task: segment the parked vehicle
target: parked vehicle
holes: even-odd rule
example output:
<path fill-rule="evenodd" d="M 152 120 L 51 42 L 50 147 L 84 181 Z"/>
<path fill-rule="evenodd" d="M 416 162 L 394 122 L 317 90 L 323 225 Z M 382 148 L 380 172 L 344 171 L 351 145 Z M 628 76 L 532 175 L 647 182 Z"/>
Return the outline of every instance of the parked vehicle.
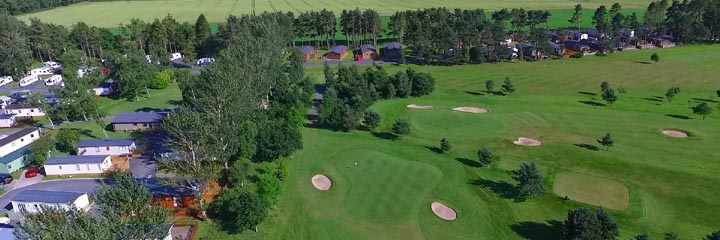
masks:
<path fill-rule="evenodd" d="M 14 179 L 10 174 L 0 174 L 0 184 L 6 185 L 7 184 L 11 183 Z"/>
<path fill-rule="evenodd" d="M 44 67 L 49 68 L 56 69 L 62 67 L 59 63 L 50 61 L 46 62 L 44 62 L 43 65 Z"/>
<path fill-rule="evenodd" d="M 38 75 L 29 75 L 31 76 L 27 76 L 20 80 L 19 83 L 20 86 L 23 87 L 30 85 L 38 81 L 39 81 L 39 79 Z"/>
<path fill-rule="evenodd" d="M 45 80 L 45 85 L 48 86 L 53 86 L 64 85 L 63 80 L 61 75 L 53 75 Z"/>
<path fill-rule="evenodd" d="M 205 66 L 209 66 L 215 63 L 215 59 L 213 58 L 201 58 L 197 60 L 196 65 L 203 67 Z"/>
<path fill-rule="evenodd" d="M 36 177 L 39 173 L 39 169 L 34 167 L 29 167 L 31 168 L 27 168 L 25 174 L 25 178 L 31 178 Z"/>
<path fill-rule="evenodd" d="M 17 91 L 12 91 L 10 97 L 16 99 L 25 99 L 29 97 L 32 93 L 30 90 L 15 90 Z"/>
<path fill-rule="evenodd" d="M 11 76 L 2 76 L 4 77 L 0 77 L 0 86 L 4 86 L 5 85 L 13 82 L 13 77 Z"/>
<path fill-rule="evenodd" d="M 170 61 L 174 61 L 176 60 L 184 58 L 182 57 L 184 56 L 180 53 L 172 53 L 170 56 Z"/>
<path fill-rule="evenodd" d="M 30 70 L 29 75 L 31 76 L 50 75 L 54 74 L 54 70 L 52 68 L 44 67 L 40 67 L 42 68 L 38 68 Z"/>

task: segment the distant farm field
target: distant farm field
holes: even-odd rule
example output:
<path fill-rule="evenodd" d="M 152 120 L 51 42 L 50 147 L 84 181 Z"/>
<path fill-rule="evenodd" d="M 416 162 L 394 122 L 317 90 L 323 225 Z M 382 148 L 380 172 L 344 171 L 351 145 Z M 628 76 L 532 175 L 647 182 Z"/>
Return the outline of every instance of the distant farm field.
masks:
<path fill-rule="evenodd" d="M 161 18 L 169 14 L 181 21 L 194 21 L 200 13 L 205 14 L 210 22 L 223 22 L 229 14 L 238 15 L 252 13 L 252 0 L 167 0 L 163 1 L 120 1 L 83 3 L 20 16 L 24 20 L 38 18 L 44 21 L 65 25 L 70 25 L 82 21 L 92 25 L 104 27 L 116 27 L 122 23 L 129 23 L 130 19 L 136 18 L 144 20 L 151 20 L 155 18 Z M 421 0 L 404 0 L 396 1 L 374 0 L 363 1 L 351 0 L 255 0 L 255 12 L 276 11 L 301 13 L 306 11 L 326 9 L 335 11 L 337 16 L 341 10 L 358 8 L 362 9 L 371 8 L 386 16 L 400 10 L 439 7 L 470 9 L 481 8 L 491 10 L 506 8 L 546 9 L 572 9 L 576 3 L 581 3 L 587 9 L 593 9 L 602 4 L 609 6 L 615 2 L 621 3 L 625 9 L 645 9 L 650 0 L 593 0 L 579 1 L 545 0 L 536 1 L 532 0 L 448 0 L 443 1 Z M 584 15 L 591 15 L 590 11 Z"/>

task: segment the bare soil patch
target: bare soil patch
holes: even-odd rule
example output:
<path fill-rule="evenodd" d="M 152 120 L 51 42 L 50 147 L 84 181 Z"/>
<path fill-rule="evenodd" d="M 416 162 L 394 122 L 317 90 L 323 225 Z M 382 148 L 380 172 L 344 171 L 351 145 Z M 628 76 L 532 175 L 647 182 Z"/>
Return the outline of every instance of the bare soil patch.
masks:
<path fill-rule="evenodd" d="M 689 136 L 687 133 L 679 131 L 671 130 L 666 130 L 662 131 L 663 134 L 671 137 L 680 138 L 688 138 Z"/>
<path fill-rule="evenodd" d="M 528 146 L 532 147 L 541 146 L 542 144 L 540 141 L 533 139 L 523 137 L 519 137 L 518 140 L 513 142 L 514 144 L 522 146 Z"/>
<path fill-rule="evenodd" d="M 406 107 L 410 109 L 415 109 L 428 110 L 433 109 L 433 106 L 429 105 L 421 105 L 411 104 Z"/>
<path fill-rule="evenodd" d="M 451 221 L 455 220 L 457 217 L 455 210 L 441 203 L 437 202 L 433 202 L 431 205 L 431 210 L 432 208 L 433 213 L 442 219 L 446 220 Z"/>
<path fill-rule="evenodd" d="M 316 174 L 318 175 L 313 176 L 311 180 L 314 187 L 319 190 L 323 191 L 327 191 L 331 188 L 332 184 L 331 180 L 326 176 L 321 174 Z"/>
<path fill-rule="evenodd" d="M 458 107 L 451 109 L 454 111 L 470 113 L 478 114 L 487 113 L 488 111 L 487 109 L 472 107 Z"/>

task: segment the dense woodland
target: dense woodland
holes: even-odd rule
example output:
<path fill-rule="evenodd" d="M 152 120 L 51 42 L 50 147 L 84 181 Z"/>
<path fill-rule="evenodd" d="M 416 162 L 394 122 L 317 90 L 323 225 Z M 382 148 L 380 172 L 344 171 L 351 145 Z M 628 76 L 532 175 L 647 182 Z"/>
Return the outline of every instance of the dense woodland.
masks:
<path fill-rule="evenodd" d="M 99 1 L 97 0 L 0 0 L 0 12 L 15 15 L 32 12 L 40 10 L 49 9 L 62 6 L 67 6 L 71 4 L 82 2 L 93 1 Z"/>

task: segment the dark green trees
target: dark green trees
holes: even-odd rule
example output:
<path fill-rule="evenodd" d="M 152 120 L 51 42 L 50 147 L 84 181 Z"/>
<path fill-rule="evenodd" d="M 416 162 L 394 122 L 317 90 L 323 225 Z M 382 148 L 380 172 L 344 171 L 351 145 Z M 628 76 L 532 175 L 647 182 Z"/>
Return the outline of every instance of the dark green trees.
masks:
<path fill-rule="evenodd" d="M 545 189 L 543 184 L 544 178 L 541 173 L 538 166 L 534 163 L 521 163 L 520 168 L 514 171 L 514 179 L 519 182 L 519 194 L 518 198 L 523 199 L 527 197 L 544 194 L 545 193 Z"/>
<path fill-rule="evenodd" d="M 58 150 L 69 153 L 75 153 L 77 145 L 80 140 L 80 133 L 76 129 L 60 128 L 55 136 L 55 142 L 56 140 Z"/>
<path fill-rule="evenodd" d="M 586 207 L 583 207 L 569 212 L 563 226 L 563 233 L 564 239 L 571 240 L 591 239 L 602 240 L 611 240 L 616 239 L 619 234 L 619 230 L 617 224 L 608 213 L 601 209 L 596 213 Z"/>
<path fill-rule="evenodd" d="M 504 93 L 508 95 L 511 94 L 516 91 L 516 90 L 513 84 L 510 80 L 510 76 L 506 76 L 505 80 L 504 80 L 502 85 L 501 88 L 503 92 Z"/>
<path fill-rule="evenodd" d="M 672 102 L 673 98 L 680 92 L 680 89 L 677 87 L 672 87 L 667 90 L 665 95 L 668 102 Z"/>
<path fill-rule="evenodd" d="M 693 107 L 692 108 L 693 113 L 702 116 L 703 121 L 706 117 L 706 116 L 712 113 L 712 109 L 706 102 L 702 102 L 697 105 Z"/>
<path fill-rule="evenodd" d="M 569 20 L 567 21 L 570 23 L 578 30 L 580 30 L 580 25 L 582 21 L 582 13 L 583 9 L 581 4 L 577 4 L 574 8 L 574 10 L 573 14 Z"/>
<path fill-rule="evenodd" d="M 598 143 L 607 148 L 605 149 L 609 151 L 609 149 L 612 145 L 613 147 L 614 141 L 611 136 L 610 133 L 608 133 L 600 139 L 597 140 Z"/>
<path fill-rule="evenodd" d="M 664 240 L 680 240 L 680 238 L 678 234 L 674 232 L 669 232 L 664 234 Z"/>
<path fill-rule="evenodd" d="M 0 36 L 4 36 L 0 40 L 0 56 L 5 56 L 0 61 L 0 76 L 12 76 L 16 79 L 20 79 L 24 76 L 26 69 L 30 64 L 31 60 L 31 51 L 28 43 L 28 39 L 26 34 L 27 26 L 21 21 L 7 14 L 0 14 Z"/>
<path fill-rule="evenodd" d="M 255 228 L 260 223 L 264 220 L 267 214 L 265 204 L 261 198 L 256 193 L 250 192 L 242 188 L 234 187 L 225 191 L 210 207 L 209 211 L 218 224 L 225 230 L 231 233 L 236 233 Z"/>
<path fill-rule="evenodd" d="M 440 142 L 440 148 L 441 152 L 446 152 L 450 150 L 451 149 L 451 145 L 447 139 L 446 138 L 442 138 Z"/>
<path fill-rule="evenodd" d="M 479 150 L 478 151 L 477 153 L 479 161 L 483 166 L 488 166 L 492 163 L 493 157 L 493 155 L 489 149 L 484 148 Z"/>
<path fill-rule="evenodd" d="M 645 234 L 640 234 L 635 236 L 633 239 L 636 240 L 651 240 L 650 236 L 648 234 L 644 233 Z"/>
<path fill-rule="evenodd" d="M 393 125 L 392 127 L 393 133 L 394 133 L 399 136 L 402 137 L 402 136 L 410 134 L 410 124 L 406 121 L 402 119 L 398 119 Z"/>
<path fill-rule="evenodd" d="M 367 110 L 365 113 L 363 122 L 366 127 L 371 131 L 377 127 L 379 126 L 381 118 L 380 114 L 376 112 L 371 110 Z"/>
<path fill-rule="evenodd" d="M 651 61 L 655 62 L 656 65 L 658 61 L 659 63 L 660 58 L 658 54 L 657 53 L 653 53 L 650 58 L 651 60 Z"/>
<path fill-rule="evenodd" d="M 39 167 L 43 166 L 48 159 L 51 150 L 55 149 L 55 140 L 48 136 L 46 137 L 44 136 L 35 141 L 31 144 L 29 149 L 30 153 L 31 165 Z"/>
<path fill-rule="evenodd" d="M 618 100 L 616 93 L 615 95 L 615 92 L 610 86 L 608 82 L 602 82 L 601 85 L 601 96 L 605 102 L 606 101 L 609 104 L 611 104 Z"/>
<path fill-rule="evenodd" d="M 485 86 L 488 94 L 494 94 L 494 81 L 492 80 L 488 80 L 485 82 Z"/>
<path fill-rule="evenodd" d="M 717 231 L 707 236 L 706 236 L 704 240 L 720 240 L 720 230 L 718 231 Z"/>

